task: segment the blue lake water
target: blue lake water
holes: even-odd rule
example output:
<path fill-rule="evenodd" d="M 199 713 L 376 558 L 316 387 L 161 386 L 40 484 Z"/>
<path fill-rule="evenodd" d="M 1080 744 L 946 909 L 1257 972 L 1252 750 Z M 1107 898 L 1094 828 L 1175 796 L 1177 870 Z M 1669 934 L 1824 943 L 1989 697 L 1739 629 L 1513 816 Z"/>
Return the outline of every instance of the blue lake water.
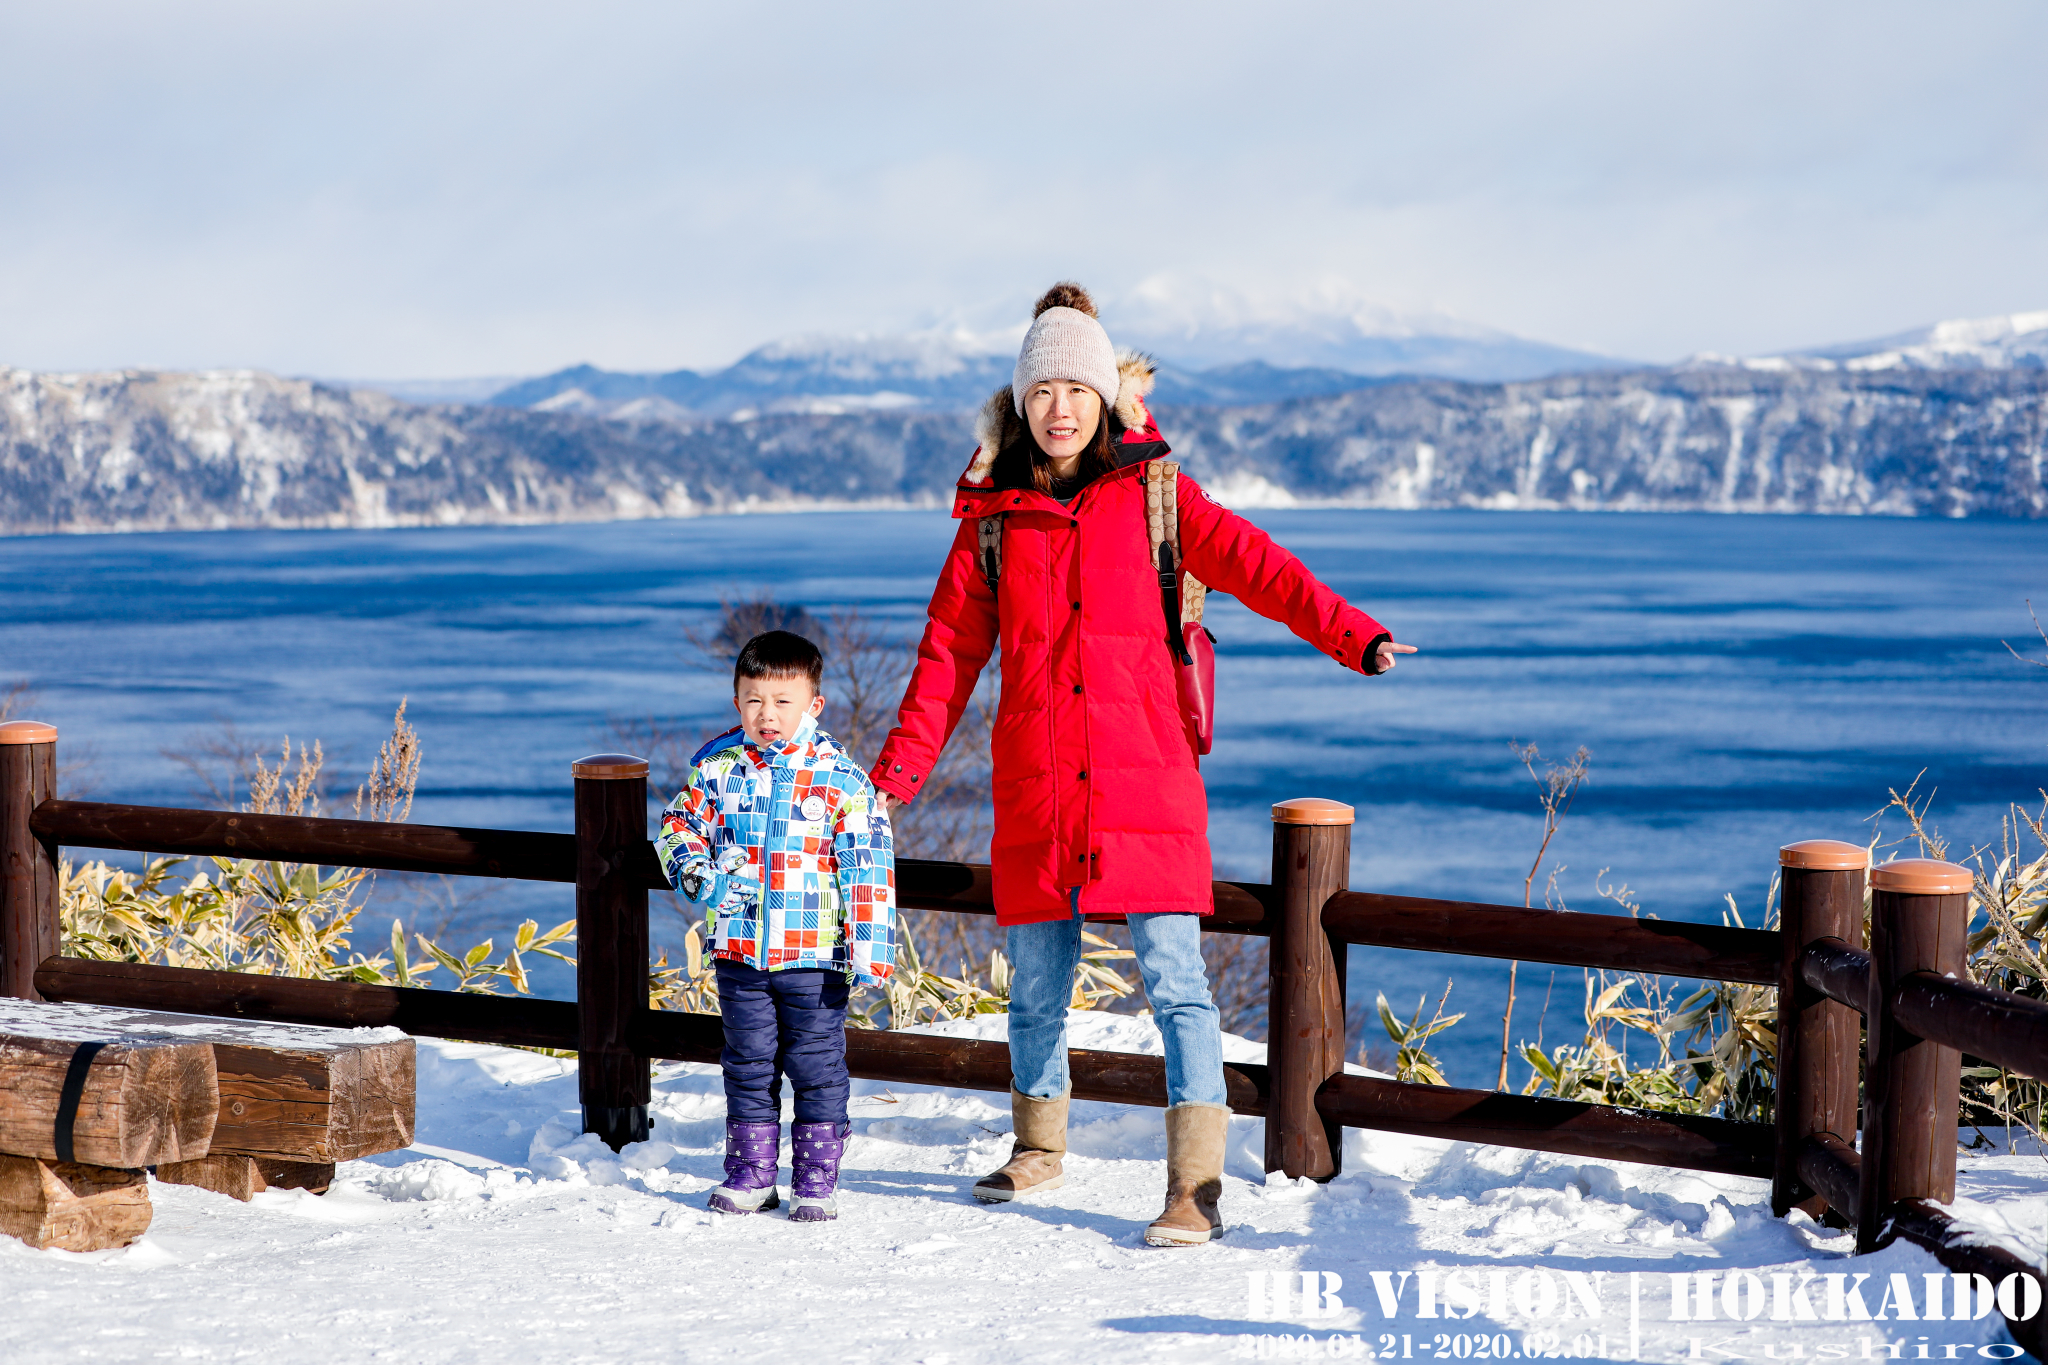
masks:
<path fill-rule="evenodd" d="M 1216 751 L 1206 762 L 1218 875 L 1265 879 L 1272 800 L 1318 794 L 1357 805 L 1353 887 L 1517 904 L 1542 828 L 1533 788 L 1508 743 L 1535 741 L 1551 759 L 1588 747 L 1592 776 L 1551 849 L 1561 895 L 1576 910 L 1610 909 L 1593 888 L 1601 869 L 1665 918 L 1715 918 L 1727 893 L 1749 916 L 1761 910 L 1779 844 L 1802 837 L 1869 838 L 1868 817 L 1924 769 L 1940 824 L 1968 840 L 1992 837 L 2003 807 L 2048 785 L 2048 671 L 2014 661 L 2001 638 L 2041 655 L 2023 600 L 2048 608 L 2048 531 L 2023 523 L 1777 517 L 1275 511 L 1251 514 L 1327 581 L 1424 651 L 1379 680 L 1346 675 L 1282 628 L 1218 599 L 1220 715 Z M 765 590 L 815 610 L 854 603 L 914 634 L 953 524 L 941 513 L 835 513 L 529 528 L 56 537 L 0 540 L 0 683 L 27 678 L 94 798 L 191 805 L 192 779 L 164 754 L 230 719 L 252 737 L 324 740 L 333 771 L 359 778 L 404 694 L 426 750 L 415 820 L 538 829 L 570 828 L 569 760 L 609 744 L 607 718 L 647 716 L 712 724 L 727 704 L 721 679 L 686 666 L 685 624 L 709 622 L 723 596 Z M 1451 1006 L 1475 1016 L 1441 1038 L 1454 1081 L 1490 1082 L 1506 964 L 1355 949 L 1350 988 L 1367 1002 L 1380 989 L 1404 1009 L 1454 976 Z M 568 887 L 513 886 L 461 913 L 465 933 L 572 913 Z M 1545 1034 L 1560 1042 L 1578 1007 L 1578 973 L 1559 973 Z M 1526 969 L 1516 1033 L 1532 1033 L 1550 968 Z M 657 940 L 680 933 L 661 911 Z"/>

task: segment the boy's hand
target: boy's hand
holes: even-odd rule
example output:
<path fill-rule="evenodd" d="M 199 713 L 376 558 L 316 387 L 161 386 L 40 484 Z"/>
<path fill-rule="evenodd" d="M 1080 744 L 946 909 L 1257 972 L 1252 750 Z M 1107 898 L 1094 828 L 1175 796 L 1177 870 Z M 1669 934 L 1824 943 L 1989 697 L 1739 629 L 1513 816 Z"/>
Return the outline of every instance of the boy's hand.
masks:
<path fill-rule="evenodd" d="M 748 864 L 745 850 L 731 846 L 716 861 L 706 858 L 694 859 L 684 865 L 677 879 L 677 889 L 686 899 L 709 910 L 728 911 L 758 903 L 762 885 L 756 880 L 738 875 L 739 870 Z"/>
<path fill-rule="evenodd" d="M 904 804 L 900 798 L 888 791 L 877 788 L 877 801 L 884 815 L 892 815 L 897 808 Z"/>

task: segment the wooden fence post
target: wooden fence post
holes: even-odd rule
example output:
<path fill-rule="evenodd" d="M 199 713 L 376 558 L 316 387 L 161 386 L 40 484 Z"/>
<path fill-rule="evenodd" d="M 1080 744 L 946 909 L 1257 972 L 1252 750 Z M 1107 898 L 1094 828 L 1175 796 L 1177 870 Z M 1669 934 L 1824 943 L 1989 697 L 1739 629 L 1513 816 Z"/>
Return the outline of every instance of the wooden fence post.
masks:
<path fill-rule="evenodd" d="M 1355 813 L 1351 806 L 1320 798 L 1300 798 L 1275 805 L 1272 876 L 1279 907 L 1269 946 L 1268 1060 L 1272 1090 L 1266 1120 L 1265 1168 L 1326 1181 L 1341 1171 L 1341 1126 L 1326 1125 L 1316 1108 L 1316 1092 L 1331 1075 L 1342 1073 L 1346 1046 L 1342 981 L 1321 917 L 1326 900 L 1348 886 L 1351 836 Z"/>
<path fill-rule="evenodd" d="M 1811 1137 L 1829 1133 L 1853 1148 L 1857 1132 L 1861 1017 L 1856 1010 L 1823 996 L 1802 979 L 1799 962 L 1807 945 L 1828 938 L 1859 949 L 1863 946 L 1864 893 L 1869 851 L 1860 845 L 1830 840 L 1807 840 L 1781 848 L 1781 962 L 1779 975 L 1775 1115 L 1776 1137 L 1772 1198 L 1774 1214 L 1782 1218 L 1796 1205 L 1818 1219 L 1827 1202 L 1798 1178 L 1796 1167 L 1802 1145 Z"/>
<path fill-rule="evenodd" d="M 584 1115 L 584 1131 L 598 1134 L 613 1149 L 649 1138 L 648 1106 L 651 1096 L 651 1057 L 636 1051 L 631 1042 L 636 1015 L 648 1008 L 649 937 L 647 889 L 633 878 L 630 857 L 647 842 L 647 761 L 627 755 L 600 753 L 573 763 L 575 799 L 579 1093 Z"/>
<path fill-rule="evenodd" d="M 55 751 L 58 732 L 54 726 L 26 720 L 0 723 L 0 996 L 40 1001 L 33 975 L 40 961 L 59 952 L 60 940 L 56 848 L 35 838 L 28 821 L 36 805 L 55 796 Z"/>
<path fill-rule="evenodd" d="M 1922 1039 L 1903 1028 L 1890 1011 L 1893 990 L 1902 979 L 1918 971 L 1963 977 L 1971 874 L 1961 866 L 1929 859 L 1907 859 L 1872 869 L 1871 974 L 1867 1024 L 1866 1084 L 1858 1229 L 1858 1252 L 1876 1250 L 1886 1238 L 1889 1215 L 1896 1200 L 1915 1198 L 1946 1204 L 1954 1198 L 1961 1056 L 1957 1049 Z"/>

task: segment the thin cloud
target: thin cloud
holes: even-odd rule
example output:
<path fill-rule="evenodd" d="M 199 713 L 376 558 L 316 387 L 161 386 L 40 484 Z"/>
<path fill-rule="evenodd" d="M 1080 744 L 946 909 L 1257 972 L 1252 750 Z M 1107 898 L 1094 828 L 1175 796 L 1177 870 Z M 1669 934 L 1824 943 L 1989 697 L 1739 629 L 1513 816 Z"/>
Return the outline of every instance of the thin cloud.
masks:
<path fill-rule="evenodd" d="M 1248 295 L 1290 298 L 1330 280 L 1407 313 L 1437 311 L 1547 341 L 1642 359 L 1776 350 L 2048 304 L 2048 116 L 2034 91 L 2048 12 L 2034 6 L 1687 3 L 1050 7 L 1018 16 L 980 7 L 654 4 L 12 6 L 0 26 L 0 361 L 40 368 L 241 365 L 329 375 L 528 374 L 583 359 L 626 369 L 723 364 L 760 342 L 800 332 L 906 330 L 955 317 L 1004 326 L 1052 276 L 1078 275 L 1110 298 L 1164 274 L 1220 281 Z"/>

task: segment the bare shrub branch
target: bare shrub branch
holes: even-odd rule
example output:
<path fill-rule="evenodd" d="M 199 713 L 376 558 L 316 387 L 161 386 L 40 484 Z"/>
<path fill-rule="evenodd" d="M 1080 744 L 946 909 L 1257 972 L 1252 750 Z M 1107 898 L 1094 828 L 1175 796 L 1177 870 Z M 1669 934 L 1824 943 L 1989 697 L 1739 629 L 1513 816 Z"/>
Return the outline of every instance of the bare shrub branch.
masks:
<path fill-rule="evenodd" d="M 1524 907 L 1531 906 L 1534 880 L 1543 863 L 1550 844 L 1588 774 L 1590 753 L 1582 744 L 1564 764 L 1550 763 L 1540 775 L 1535 767 L 1541 757 L 1537 744 L 1522 745 L 1510 740 L 1510 749 L 1525 767 L 1538 789 L 1538 799 L 1544 813 L 1544 831 L 1534 860 L 1525 880 Z M 1511 1021 L 1515 1003 L 1519 961 L 1511 962 L 1506 1004 L 1503 1015 L 1497 1090 L 1507 1090 Z M 1552 869 L 1546 891 L 1546 906 L 1551 906 L 1556 895 L 1556 879 L 1562 868 Z"/>
<path fill-rule="evenodd" d="M 241 807 L 242 798 L 238 793 L 248 791 L 261 760 L 261 743 L 242 734 L 232 720 L 218 716 L 213 731 L 191 733 L 181 747 L 160 749 L 161 756 L 185 769 L 199 784 L 191 794 L 216 809 L 234 810 Z"/>
<path fill-rule="evenodd" d="M 2027 600 L 2026 605 L 2037 634 L 2041 639 L 2044 646 L 2044 654 L 2048 654 L 2048 630 L 2043 627 L 2031 604 L 2031 600 Z M 2028 658 L 2020 654 L 2008 641 L 2000 640 L 2015 658 L 2024 663 L 2039 667 L 2048 668 L 2048 657 L 2038 660 Z M 0 712 L 0 718 L 4 718 L 4 712 Z"/>

